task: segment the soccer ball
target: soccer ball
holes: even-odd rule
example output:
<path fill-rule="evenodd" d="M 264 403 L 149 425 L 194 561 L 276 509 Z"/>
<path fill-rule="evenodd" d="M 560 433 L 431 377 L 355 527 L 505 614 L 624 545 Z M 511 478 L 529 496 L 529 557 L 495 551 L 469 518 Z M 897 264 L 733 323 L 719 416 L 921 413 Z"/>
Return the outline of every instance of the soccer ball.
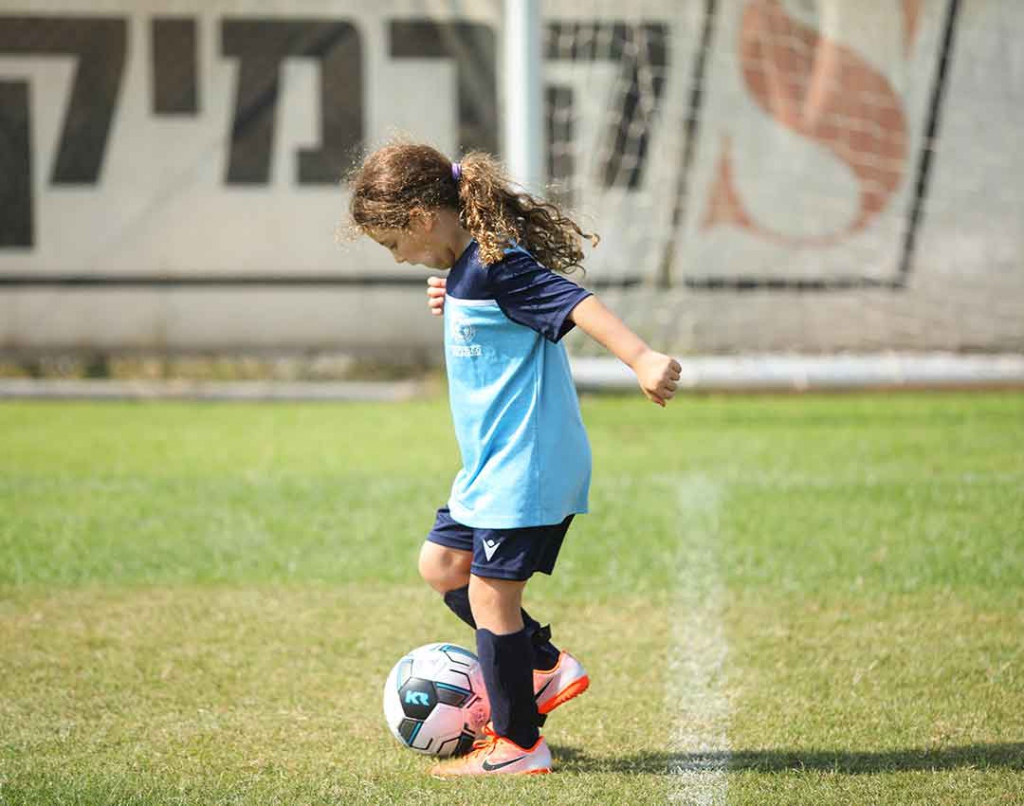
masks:
<path fill-rule="evenodd" d="M 489 718 L 490 710 L 481 669 L 476 655 L 463 647 L 447 643 L 432 643 L 414 649 L 401 658 L 392 669 L 385 683 L 383 701 L 385 717 L 390 730 L 403 745 L 419 752 L 439 756 L 461 755 L 469 751 Z"/>

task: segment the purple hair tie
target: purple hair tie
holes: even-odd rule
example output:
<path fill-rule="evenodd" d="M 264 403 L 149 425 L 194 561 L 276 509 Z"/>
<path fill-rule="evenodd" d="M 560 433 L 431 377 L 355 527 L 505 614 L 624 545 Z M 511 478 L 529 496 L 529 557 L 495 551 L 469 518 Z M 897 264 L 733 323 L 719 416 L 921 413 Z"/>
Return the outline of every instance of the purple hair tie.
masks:
<path fill-rule="evenodd" d="M 452 162 L 451 167 L 451 175 L 453 180 L 458 183 L 461 177 L 462 173 L 462 167 L 460 163 L 456 162 Z"/>

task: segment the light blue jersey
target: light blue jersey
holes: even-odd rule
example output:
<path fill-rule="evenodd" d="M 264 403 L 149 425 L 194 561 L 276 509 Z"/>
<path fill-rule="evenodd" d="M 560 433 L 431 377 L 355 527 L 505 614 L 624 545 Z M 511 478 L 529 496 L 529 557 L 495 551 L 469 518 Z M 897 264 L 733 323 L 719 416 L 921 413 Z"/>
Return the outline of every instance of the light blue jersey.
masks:
<path fill-rule="evenodd" d="M 488 266 L 480 263 L 475 240 L 457 261 L 448 278 L 444 312 L 446 360 L 452 415 L 464 466 L 453 483 L 448 507 L 456 521 L 475 528 L 517 528 L 560 523 L 567 515 L 587 512 L 592 458 L 565 349 L 559 339 L 573 327 L 568 313 L 590 293 L 537 263 L 529 253 L 519 248 L 507 250 L 504 261 Z"/>

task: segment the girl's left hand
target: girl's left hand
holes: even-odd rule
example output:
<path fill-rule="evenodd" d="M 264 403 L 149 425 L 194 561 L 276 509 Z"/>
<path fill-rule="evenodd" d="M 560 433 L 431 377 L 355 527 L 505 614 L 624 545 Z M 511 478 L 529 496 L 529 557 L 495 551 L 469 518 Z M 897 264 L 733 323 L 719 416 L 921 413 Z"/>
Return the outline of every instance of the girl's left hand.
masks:
<path fill-rule="evenodd" d="M 444 302 L 446 290 L 446 278 L 430 276 L 427 280 L 427 303 L 433 315 L 438 316 L 443 315 Z"/>
<path fill-rule="evenodd" d="M 667 401 L 674 397 L 681 371 L 681 365 L 674 359 L 669 356 L 648 349 L 636 361 L 633 368 L 637 376 L 641 388 L 646 397 L 653 402 L 664 407 Z"/>

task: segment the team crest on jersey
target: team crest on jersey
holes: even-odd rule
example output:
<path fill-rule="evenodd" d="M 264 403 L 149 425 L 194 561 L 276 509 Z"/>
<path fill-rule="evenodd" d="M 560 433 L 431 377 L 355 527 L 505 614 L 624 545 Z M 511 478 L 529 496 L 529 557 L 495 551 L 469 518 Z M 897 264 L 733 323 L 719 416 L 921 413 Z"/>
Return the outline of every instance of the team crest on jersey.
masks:
<path fill-rule="evenodd" d="M 471 343 L 476 334 L 476 327 L 470 324 L 463 324 L 457 323 L 453 325 L 452 334 L 452 338 L 453 342 L 459 342 L 450 345 L 450 351 L 453 356 L 460 357 L 473 357 L 480 356 L 482 352 L 480 345 Z"/>

